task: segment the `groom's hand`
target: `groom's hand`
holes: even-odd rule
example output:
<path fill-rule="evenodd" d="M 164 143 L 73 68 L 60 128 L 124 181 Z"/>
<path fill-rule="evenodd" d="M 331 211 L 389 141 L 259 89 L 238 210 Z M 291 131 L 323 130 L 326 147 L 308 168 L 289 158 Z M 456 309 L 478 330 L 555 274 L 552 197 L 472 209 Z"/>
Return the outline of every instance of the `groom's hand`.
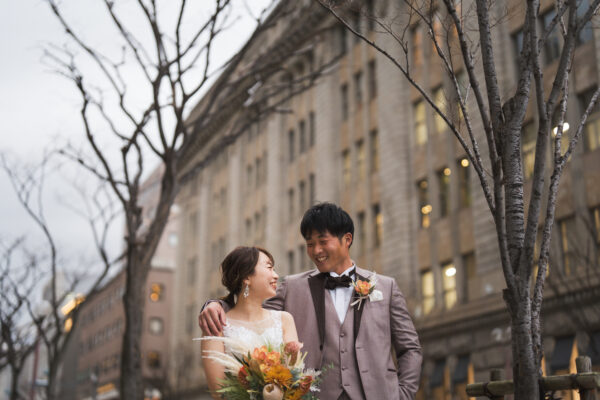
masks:
<path fill-rule="evenodd" d="M 222 333 L 223 325 L 226 323 L 225 312 L 222 306 L 216 301 L 208 303 L 201 313 L 200 313 L 198 318 L 199 324 L 204 336 L 217 336 Z"/>

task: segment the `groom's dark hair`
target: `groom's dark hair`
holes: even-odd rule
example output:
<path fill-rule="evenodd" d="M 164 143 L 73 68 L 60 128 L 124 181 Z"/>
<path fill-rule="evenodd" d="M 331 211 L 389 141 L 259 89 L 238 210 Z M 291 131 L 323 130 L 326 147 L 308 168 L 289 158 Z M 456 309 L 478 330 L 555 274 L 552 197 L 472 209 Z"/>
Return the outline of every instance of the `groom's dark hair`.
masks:
<path fill-rule="evenodd" d="M 340 239 L 347 233 L 354 235 L 354 224 L 349 214 L 340 207 L 335 204 L 327 202 L 323 202 L 313 206 L 306 211 L 302 219 L 300 227 L 301 234 L 307 241 L 314 230 L 320 233 L 330 232 L 329 233 L 336 236 Z"/>

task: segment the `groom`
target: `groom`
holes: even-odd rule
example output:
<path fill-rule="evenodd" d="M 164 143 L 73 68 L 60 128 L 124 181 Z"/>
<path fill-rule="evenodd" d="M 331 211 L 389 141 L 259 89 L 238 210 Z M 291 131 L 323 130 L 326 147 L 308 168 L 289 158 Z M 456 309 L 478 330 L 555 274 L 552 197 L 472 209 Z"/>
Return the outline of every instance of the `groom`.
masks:
<path fill-rule="evenodd" d="M 304 343 L 304 350 L 308 353 L 304 363 L 309 368 L 320 369 L 324 366 L 331 366 L 324 375 L 319 396 L 321 400 L 354 399 L 384 400 L 413 400 L 418 389 L 422 358 L 419 340 L 402 295 L 393 278 L 378 275 L 371 296 L 363 298 L 360 304 L 354 302 L 359 298 L 352 284 L 358 280 L 369 281 L 373 274 L 356 266 L 349 256 L 349 249 L 353 240 L 354 225 L 349 215 L 337 205 L 330 203 L 321 203 L 312 207 L 304 214 L 300 229 L 306 243 L 307 253 L 318 269 L 286 277 L 278 287 L 276 296 L 265 303 L 264 308 L 288 311 L 294 316 L 300 342 Z M 223 308 L 219 302 L 210 302 L 200 314 L 199 323 L 204 333 L 215 335 L 221 330 L 225 318 Z M 393 361 L 392 350 L 397 359 L 397 364 Z"/>

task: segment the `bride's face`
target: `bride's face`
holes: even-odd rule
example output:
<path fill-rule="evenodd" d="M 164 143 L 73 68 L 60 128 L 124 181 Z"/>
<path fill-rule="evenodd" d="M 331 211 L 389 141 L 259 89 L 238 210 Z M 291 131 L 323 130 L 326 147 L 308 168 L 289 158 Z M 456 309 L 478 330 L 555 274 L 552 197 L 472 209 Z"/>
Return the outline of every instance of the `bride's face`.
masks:
<path fill-rule="evenodd" d="M 278 274 L 275 272 L 273 263 L 266 254 L 259 252 L 259 258 L 252 275 L 248 277 L 249 291 L 250 295 L 255 296 L 263 300 L 273 297 L 276 293 Z"/>

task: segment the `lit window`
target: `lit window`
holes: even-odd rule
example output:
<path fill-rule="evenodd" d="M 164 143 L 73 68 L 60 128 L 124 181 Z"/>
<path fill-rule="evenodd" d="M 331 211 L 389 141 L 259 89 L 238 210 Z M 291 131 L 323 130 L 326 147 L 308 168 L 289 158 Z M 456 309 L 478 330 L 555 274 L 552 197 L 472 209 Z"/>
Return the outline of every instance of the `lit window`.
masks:
<path fill-rule="evenodd" d="M 162 301 L 164 298 L 164 294 L 165 288 L 163 284 L 157 283 L 152 283 L 150 287 L 150 300 L 154 302 Z"/>
<path fill-rule="evenodd" d="M 574 255 L 575 233 L 575 217 L 569 217 L 558 221 L 558 225 L 560 238 L 560 247 L 563 266 L 565 275 L 570 275 L 574 271 L 575 265 Z"/>
<path fill-rule="evenodd" d="M 348 150 L 344 150 L 342 154 L 343 172 L 343 178 L 344 184 L 348 185 L 350 183 L 351 177 L 351 164 L 350 151 Z"/>
<path fill-rule="evenodd" d="M 444 304 L 446 309 L 451 309 L 455 305 L 457 301 L 456 280 L 456 269 L 453 263 L 447 263 L 442 266 L 442 278 L 444 297 Z"/>
<path fill-rule="evenodd" d="M 449 213 L 450 206 L 449 199 L 449 188 L 451 171 L 449 168 L 445 168 L 437 172 L 438 183 L 439 197 L 440 217 L 446 217 Z"/>
<path fill-rule="evenodd" d="M 427 132 L 425 110 L 425 105 L 424 101 L 418 101 L 413 107 L 415 121 L 414 122 L 414 127 L 416 142 L 417 145 L 421 145 L 427 142 Z"/>
<path fill-rule="evenodd" d="M 370 132 L 370 142 L 371 164 L 371 172 L 375 172 L 379 171 L 380 166 L 379 143 L 378 133 L 376 129 Z"/>
<path fill-rule="evenodd" d="M 360 180 L 364 180 L 366 176 L 366 156 L 364 142 L 363 140 L 359 140 L 356 144 L 357 156 L 357 166 L 359 174 L 359 178 Z"/>
<path fill-rule="evenodd" d="M 584 149 L 587 153 L 593 151 L 600 147 L 600 101 L 598 101 L 588 116 L 584 129 Z M 582 114 L 584 113 L 591 101 L 593 95 L 598 88 L 594 87 L 577 96 L 578 97 L 581 113 Z"/>
<path fill-rule="evenodd" d="M 463 158 L 458 160 L 457 165 L 457 175 L 459 190 L 459 203 L 461 208 L 465 208 L 470 207 L 471 203 L 470 178 L 470 170 L 469 166 L 470 164 L 468 158 Z"/>
<path fill-rule="evenodd" d="M 433 91 L 433 101 L 440 111 L 444 114 L 446 113 L 446 99 L 442 86 Z M 447 126 L 446 123 L 442 117 L 438 112 L 434 111 L 434 117 L 436 133 L 439 134 L 443 133 L 446 129 Z"/>
<path fill-rule="evenodd" d="M 162 318 L 156 317 L 152 317 L 149 319 L 148 328 L 149 332 L 155 335 L 161 335 L 163 332 L 164 328 L 164 324 Z"/>
<path fill-rule="evenodd" d="M 373 207 L 373 214 L 375 225 L 374 223 L 375 229 L 375 247 L 380 247 L 382 243 L 383 239 L 383 215 L 379 204 L 375 204 Z"/>
<path fill-rule="evenodd" d="M 421 224 L 421 227 L 426 228 L 430 227 L 430 216 L 432 209 L 428 199 L 428 183 L 426 179 L 418 181 L 417 186 L 418 198 L 419 212 Z"/>
<path fill-rule="evenodd" d="M 421 273 L 421 278 L 423 305 L 423 312 L 425 315 L 429 314 L 432 310 L 435 304 L 435 294 L 433 274 L 431 270 L 426 270 Z"/>

